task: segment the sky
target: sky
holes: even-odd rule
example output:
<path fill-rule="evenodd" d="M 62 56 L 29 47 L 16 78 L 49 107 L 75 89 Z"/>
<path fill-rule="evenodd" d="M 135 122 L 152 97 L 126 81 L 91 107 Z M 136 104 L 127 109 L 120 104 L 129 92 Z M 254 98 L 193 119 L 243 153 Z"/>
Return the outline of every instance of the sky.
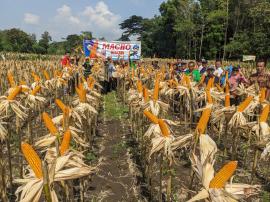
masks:
<path fill-rule="evenodd" d="M 53 41 L 59 41 L 70 34 L 80 34 L 81 31 L 91 31 L 95 37 L 104 37 L 108 40 L 113 40 L 119 38 L 122 32 L 119 28 L 119 23 L 126 19 L 132 15 L 137 15 L 149 18 L 159 14 L 159 6 L 165 0 L 82 0 L 5 0 L 0 0 L 1 5 L 0 20 L 1 18 L 0 29 L 19 28 L 28 33 L 35 33 L 38 39 L 45 30 L 49 32 L 52 37 Z"/>

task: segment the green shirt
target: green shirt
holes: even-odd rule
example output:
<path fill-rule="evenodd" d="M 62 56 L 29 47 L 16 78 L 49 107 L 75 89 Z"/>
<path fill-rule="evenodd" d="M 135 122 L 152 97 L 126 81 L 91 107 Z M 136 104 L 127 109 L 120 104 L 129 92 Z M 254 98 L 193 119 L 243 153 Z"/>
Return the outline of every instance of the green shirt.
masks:
<path fill-rule="evenodd" d="M 200 81 L 201 77 L 200 73 L 198 69 L 194 69 L 196 70 L 193 70 L 191 74 L 192 74 L 193 81 L 198 82 Z M 190 70 L 188 70 L 184 73 L 187 75 L 190 75 Z"/>

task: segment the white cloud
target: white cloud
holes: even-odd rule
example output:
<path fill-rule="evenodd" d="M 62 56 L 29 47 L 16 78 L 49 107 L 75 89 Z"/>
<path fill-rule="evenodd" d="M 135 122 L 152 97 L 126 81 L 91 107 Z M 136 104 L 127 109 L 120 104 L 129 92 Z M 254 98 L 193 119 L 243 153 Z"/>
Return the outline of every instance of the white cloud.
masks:
<path fill-rule="evenodd" d="M 37 25 L 39 24 L 40 18 L 39 16 L 31 13 L 25 13 L 24 16 L 24 21 L 26 24 Z"/>
<path fill-rule="evenodd" d="M 109 8 L 107 4 L 100 0 L 96 5 L 87 6 L 82 10 L 77 13 L 73 12 L 72 8 L 67 5 L 62 6 L 56 10 L 57 13 L 51 25 L 53 30 L 57 31 L 60 35 L 61 32 L 62 37 L 72 33 L 77 33 L 80 31 L 92 31 L 95 37 L 104 37 L 109 40 L 115 39 L 121 36 L 121 31 L 118 24 L 119 24 L 121 19 L 120 15 L 113 13 Z"/>
<path fill-rule="evenodd" d="M 103 29 L 115 28 L 116 24 L 118 27 L 118 23 L 120 19 L 120 16 L 111 12 L 106 4 L 102 1 L 101 1 L 97 3 L 95 7 L 91 7 L 91 6 L 86 7 L 84 11 L 83 10 L 83 15 L 87 17 L 90 22 Z"/>

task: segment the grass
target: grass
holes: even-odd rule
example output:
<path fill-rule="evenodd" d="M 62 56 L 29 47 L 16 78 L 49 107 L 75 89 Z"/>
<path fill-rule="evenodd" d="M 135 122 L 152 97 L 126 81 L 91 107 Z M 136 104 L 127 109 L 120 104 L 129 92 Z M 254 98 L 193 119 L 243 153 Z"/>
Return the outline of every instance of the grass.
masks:
<path fill-rule="evenodd" d="M 127 106 L 125 106 L 119 102 L 117 100 L 115 91 L 109 93 L 104 96 L 104 114 L 105 118 L 110 119 L 122 119 L 127 117 L 127 115 L 128 111 L 129 111 Z"/>

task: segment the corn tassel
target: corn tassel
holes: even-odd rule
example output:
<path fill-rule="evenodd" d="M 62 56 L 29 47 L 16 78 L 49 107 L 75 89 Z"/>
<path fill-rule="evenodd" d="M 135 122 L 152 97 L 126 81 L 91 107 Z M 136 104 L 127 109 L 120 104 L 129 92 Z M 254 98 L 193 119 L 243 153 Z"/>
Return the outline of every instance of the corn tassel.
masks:
<path fill-rule="evenodd" d="M 32 90 L 31 95 L 35 95 L 34 96 L 41 90 L 41 86 L 37 85 L 39 86 L 37 86 Z"/>
<path fill-rule="evenodd" d="M 24 156 L 31 168 L 35 174 L 35 176 L 39 179 L 41 179 L 43 177 L 42 170 L 42 164 L 41 160 L 38 155 L 32 147 L 32 146 L 26 143 L 22 142 L 21 145 L 21 149 Z"/>
<path fill-rule="evenodd" d="M 60 148 L 60 155 L 63 156 L 69 148 L 71 139 L 71 134 L 70 130 L 68 130 L 64 133 L 62 142 Z"/>
<path fill-rule="evenodd" d="M 156 102 L 158 100 L 159 94 L 159 83 L 160 79 L 158 75 L 157 76 L 155 82 L 155 84 L 153 94 L 153 100 Z"/>
<path fill-rule="evenodd" d="M 253 99 L 253 96 L 250 96 L 246 98 L 238 107 L 237 111 L 239 112 L 243 112 L 248 106 Z"/>
<path fill-rule="evenodd" d="M 158 118 L 158 123 L 161 130 L 161 132 L 164 137 L 168 137 L 170 134 L 170 132 L 167 125 L 164 121 L 165 120 L 159 119 Z"/>
<path fill-rule="evenodd" d="M 43 112 L 42 116 L 43 118 L 43 122 L 44 120 L 45 125 L 52 135 L 56 135 L 58 131 L 52 120 L 49 115 L 45 112 Z"/>
<path fill-rule="evenodd" d="M 268 117 L 269 113 L 270 105 L 266 105 L 263 109 L 261 114 L 260 117 L 259 121 L 262 122 L 267 122 Z"/>
<path fill-rule="evenodd" d="M 224 187 L 226 183 L 231 177 L 235 171 L 237 167 L 237 161 L 230 161 L 230 162 L 226 164 L 226 165 L 222 167 L 212 180 L 210 181 L 209 188 L 213 188 L 218 189 L 224 188 Z"/>
<path fill-rule="evenodd" d="M 259 100 L 260 103 L 264 102 L 266 97 L 266 88 L 262 88 L 260 91 Z"/>
<path fill-rule="evenodd" d="M 211 109 L 209 108 L 205 108 L 207 109 L 203 109 L 205 110 L 203 111 L 199 121 L 197 125 L 196 132 L 197 130 L 199 134 L 204 134 L 211 114 Z"/>
<path fill-rule="evenodd" d="M 17 95 L 21 92 L 22 88 L 21 86 L 16 86 L 14 90 L 8 95 L 7 100 L 11 100 L 10 101 L 15 99 Z"/>
<path fill-rule="evenodd" d="M 150 112 L 146 110 L 144 110 L 143 114 L 144 112 L 144 114 L 152 123 L 157 124 L 158 124 L 158 118 Z"/>
<path fill-rule="evenodd" d="M 8 72 L 7 75 L 9 83 L 11 87 L 15 87 L 15 83 L 14 78 L 11 72 Z"/>
<path fill-rule="evenodd" d="M 43 73 L 46 80 L 50 80 L 50 77 L 47 71 L 45 70 L 44 69 Z"/>

